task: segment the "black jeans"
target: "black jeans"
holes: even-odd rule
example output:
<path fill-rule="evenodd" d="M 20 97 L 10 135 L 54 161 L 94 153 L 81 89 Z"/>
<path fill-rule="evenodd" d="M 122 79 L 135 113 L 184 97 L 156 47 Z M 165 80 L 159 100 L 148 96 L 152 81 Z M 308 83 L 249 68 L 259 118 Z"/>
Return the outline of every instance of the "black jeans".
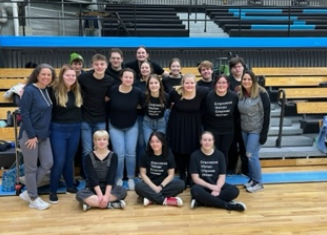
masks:
<path fill-rule="evenodd" d="M 229 156 L 229 150 L 231 145 L 233 141 L 233 139 L 234 133 L 228 133 L 226 134 L 214 134 L 215 141 L 215 145 L 217 149 L 223 153 L 225 157 L 226 167 L 228 166 L 229 158 L 234 156 Z M 232 160 L 234 160 L 233 158 Z"/>
<path fill-rule="evenodd" d="M 144 182 L 142 181 L 138 182 L 135 186 L 135 192 L 140 196 L 148 199 L 152 202 L 162 205 L 166 197 L 173 197 L 183 192 L 185 185 L 183 181 L 181 180 L 174 180 L 169 183 L 158 193 L 156 192 Z"/>
<path fill-rule="evenodd" d="M 192 199 L 196 199 L 196 201 L 203 205 L 213 207 L 228 209 L 227 205 L 229 201 L 231 201 L 235 199 L 239 194 L 239 190 L 236 186 L 225 183 L 221 190 L 220 195 L 216 196 L 211 195 L 211 190 L 210 190 L 199 185 L 193 185 L 191 188 L 191 193 Z"/>

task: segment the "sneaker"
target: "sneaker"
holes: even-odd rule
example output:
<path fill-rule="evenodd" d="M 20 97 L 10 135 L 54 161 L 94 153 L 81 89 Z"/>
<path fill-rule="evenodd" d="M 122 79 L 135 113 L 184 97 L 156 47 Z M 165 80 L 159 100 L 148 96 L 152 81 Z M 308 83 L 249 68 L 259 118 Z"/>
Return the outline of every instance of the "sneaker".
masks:
<path fill-rule="evenodd" d="M 243 185 L 245 189 L 246 188 L 251 187 L 253 184 L 254 182 L 251 178 L 247 183 Z"/>
<path fill-rule="evenodd" d="M 240 212 L 242 212 L 246 210 L 246 205 L 244 203 L 236 201 L 230 201 L 230 203 L 229 201 L 227 205 L 228 209 L 228 210 L 232 210 Z"/>
<path fill-rule="evenodd" d="M 75 187 L 71 187 L 73 188 L 67 188 L 66 190 L 66 194 L 76 194 L 78 191 L 79 190 Z"/>
<path fill-rule="evenodd" d="M 49 208 L 50 206 L 50 204 L 46 202 L 45 202 L 39 197 L 34 200 L 30 200 L 32 201 L 30 202 L 29 207 L 32 208 L 39 210 L 45 210 Z"/>
<path fill-rule="evenodd" d="M 253 193 L 261 191 L 265 190 L 264 189 L 264 188 L 262 184 L 261 184 L 258 183 L 254 184 L 251 186 L 247 188 L 246 187 L 247 192 Z"/>
<path fill-rule="evenodd" d="M 120 201 L 110 202 L 108 203 L 108 207 L 106 208 L 111 209 L 124 209 L 126 207 L 126 203 L 122 200 L 118 200 Z"/>
<path fill-rule="evenodd" d="M 196 199 L 192 199 L 190 204 L 190 208 L 193 209 L 197 207 L 198 207 L 198 203 L 197 203 Z"/>
<path fill-rule="evenodd" d="M 145 207 L 151 204 L 153 204 L 153 202 L 146 198 L 143 199 L 143 204 Z"/>
<path fill-rule="evenodd" d="M 116 183 L 117 186 L 123 186 L 123 182 L 122 179 L 118 179 Z"/>
<path fill-rule="evenodd" d="M 181 198 L 177 197 L 169 197 L 165 198 L 165 199 L 163 203 L 163 205 L 168 206 L 176 206 L 181 207 L 183 204 L 183 202 Z"/>
<path fill-rule="evenodd" d="M 50 203 L 57 204 L 59 202 L 58 197 L 56 193 L 50 193 L 49 198 Z"/>
<path fill-rule="evenodd" d="M 135 184 L 134 179 L 128 179 L 128 188 L 130 191 L 134 191 L 135 189 Z"/>
<path fill-rule="evenodd" d="M 25 192 L 20 193 L 19 197 L 23 200 L 29 202 L 29 204 L 32 200 L 29 195 L 27 190 L 23 191 Z"/>
<path fill-rule="evenodd" d="M 83 203 L 82 206 L 82 208 L 84 212 L 90 209 L 92 207 L 90 206 L 85 203 Z"/>

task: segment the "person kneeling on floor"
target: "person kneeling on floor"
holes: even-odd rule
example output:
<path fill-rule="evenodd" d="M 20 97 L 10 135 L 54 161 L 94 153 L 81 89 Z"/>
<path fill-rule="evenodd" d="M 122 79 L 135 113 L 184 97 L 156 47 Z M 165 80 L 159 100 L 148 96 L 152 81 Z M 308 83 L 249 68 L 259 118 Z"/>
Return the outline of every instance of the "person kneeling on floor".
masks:
<path fill-rule="evenodd" d="M 181 193 L 182 193 L 185 187 L 184 181 L 180 180 L 174 180 L 174 170 L 175 166 L 173 154 L 169 150 L 167 143 L 164 137 L 163 133 L 155 131 L 150 135 L 146 150 L 146 153 L 140 164 L 140 174 L 142 178 L 142 181 L 138 182 L 135 187 L 135 191 L 139 196 L 143 198 L 143 205 L 147 206 L 151 204 L 157 204 L 167 206 L 182 206 L 183 202 L 181 198 L 176 196 Z"/>
<path fill-rule="evenodd" d="M 201 148 L 193 153 L 192 154 L 190 160 L 190 167 L 189 171 L 191 175 L 194 184 L 191 188 L 191 194 L 192 198 L 190 207 L 193 209 L 200 205 L 213 207 L 226 209 L 229 211 L 233 210 L 241 212 L 246 210 L 246 205 L 241 202 L 233 201 L 239 194 L 239 190 L 236 186 L 226 183 L 226 167 L 224 154 L 218 150 L 214 148 L 214 135 L 210 132 L 206 131 L 201 134 L 200 140 Z"/>
<path fill-rule="evenodd" d="M 88 177 L 86 183 L 86 188 L 77 192 L 76 198 L 82 205 L 83 211 L 86 211 L 91 208 L 112 209 L 124 209 L 126 205 L 123 199 L 127 196 L 127 191 L 123 187 L 115 185 L 116 170 L 118 163 L 118 158 L 116 154 L 108 149 L 109 139 L 109 135 L 107 131 L 103 130 L 100 130 L 95 132 L 93 136 L 94 150 L 87 155 L 86 160 L 86 170 Z"/>

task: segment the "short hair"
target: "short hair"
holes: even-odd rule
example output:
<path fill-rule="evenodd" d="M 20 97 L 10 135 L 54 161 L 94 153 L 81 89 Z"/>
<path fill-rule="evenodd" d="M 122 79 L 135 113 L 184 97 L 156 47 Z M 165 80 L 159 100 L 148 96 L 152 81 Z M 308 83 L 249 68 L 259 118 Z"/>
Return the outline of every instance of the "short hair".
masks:
<path fill-rule="evenodd" d="M 117 48 L 112 48 L 109 52 L 109 57 L 111 57 L 112 53 L 118 53 L 123 59 L 123 53 L 121 49 Z"/>
<path fill-rule="evenodd" d="M 97 139 L 102 138 L 106 138 L 104 139 L 108 140 L 108 145 L 109 143 L 109 133 L 105 130 L 100 130 L 96 131 L 93 135 L 93 142 L 95 142 Z M 94 149 L 96 149 L 96 145 L 94 144 Z"/>
<path fill-rule="evenodd" d="M 225 78 L 225 79 L 229 85 L 230 81 L 228 76 L 224 74 L 220 74 L 221 75 L 217 75 L 215 78 L 214 83 L 214 87 L 216 85 L 221 78 Z"/>
<path fill-rule="evenodd" d="M 103 61 L 107 62 L 107 59 L 105 55 L 101 54 L 96 54 L 94 55 L 93 55 L 91 60 L 92 62 L 92 63 L 96 61 Z"/>
<path fill-rule="evenodd" d="M 201 68 L 203 67 L 207 69 L 213 69 L 213 65 L 210 61 L 206 60 L 202 61 L 198 66 L 198 70 L 200 74 L 201 72 Z"/>
<path fill-rule="evenodd" d="M 231 69 L 237 65 L 237 64 L 241 63 L 245 70 L 245 64 L 243 58 L 239 57 L 235 57 L 231 59 L 230 58 L 229 67 Z"/>

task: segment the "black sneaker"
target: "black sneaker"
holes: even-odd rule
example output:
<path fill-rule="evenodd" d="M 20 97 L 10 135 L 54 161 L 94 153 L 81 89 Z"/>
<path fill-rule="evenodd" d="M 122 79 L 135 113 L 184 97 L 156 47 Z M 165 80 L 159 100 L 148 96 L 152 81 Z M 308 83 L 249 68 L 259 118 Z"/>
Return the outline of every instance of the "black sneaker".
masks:
<path fill-rule="evenodd" d="M 55 204 L 57 204 L 59 202 L 58 197 L 56 193 L 50 193 L 49 198 L 50 203 Z"/>
<path fill-rule="evenodd" d="M 79 190 L 75 187 L 71 187 L 73 188 L 67 188 L 66 191 L 67 194 L 76 194 L 78 191 Z"/>
<path fill-rule="evenodd" d="M 236 201 L 230 201 L 229 203 L 228 201 L 227 208 L 227 209 L 231 211 L 232 210 L 240 212 L 242 212 L 246 210 L 246 205 L 244 203 Z"/>

